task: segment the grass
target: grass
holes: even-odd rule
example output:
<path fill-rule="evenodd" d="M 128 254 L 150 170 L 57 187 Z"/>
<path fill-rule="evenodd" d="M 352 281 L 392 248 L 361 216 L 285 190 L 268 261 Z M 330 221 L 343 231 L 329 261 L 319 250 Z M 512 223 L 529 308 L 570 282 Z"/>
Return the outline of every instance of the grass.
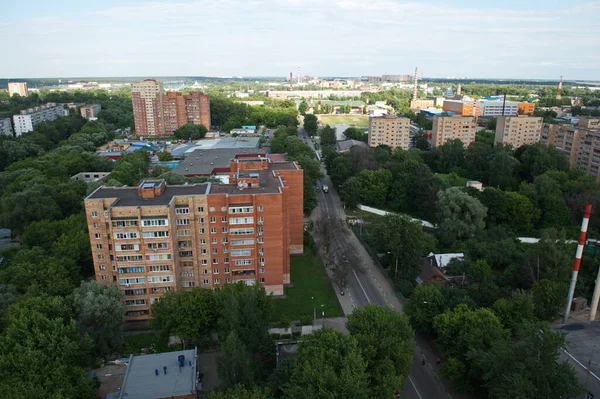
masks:
<path fill-rule="evenodd" d="M 138 334 L 124 336 L 124 346 L 121 352 L 125 355 L 131 354 L 140 355 L 142 347 L 150 349 L 150 353 L 168 352 L 171 351 L 176 350 L 181 346 L 177 345 L 173 348 L 169 347 L 167 339 L 155 333 L 144 333 Z"/>
<path fill-rule="evenodd" d="M 330 124 L 328 125 L 339 124 L 347 124 L 351 126 L 358 127 L 368 127 L 369 121 L 368 116 L 364 115 L 318 115 L 318 119 L 324 124 Z"/>
<path fill-rule="evenodd" d="M 291 279 L 293 286 L 285 289 L 286 298 L 274 300 L 273 320 L 274 322 L 304 319 L 312 319 L 315 308 L 320 318 L 320 311 L 325 311 L 325 317 L 339 317 L 344 315 L 330 281 L 327 276 L 324 267 L 312 251 L 305 247 L 305 254 L 301 257 L 291 257 Z"/>
<path fill-rule="evenodd" d="M 465 187 L 468 180 L 468 179 L 465 178 L 460 176 L 455 173 L 445 174 L 438 173 L 437 175 L 441 180 L 446 182 L 452 186 L 457 187 Z"/>

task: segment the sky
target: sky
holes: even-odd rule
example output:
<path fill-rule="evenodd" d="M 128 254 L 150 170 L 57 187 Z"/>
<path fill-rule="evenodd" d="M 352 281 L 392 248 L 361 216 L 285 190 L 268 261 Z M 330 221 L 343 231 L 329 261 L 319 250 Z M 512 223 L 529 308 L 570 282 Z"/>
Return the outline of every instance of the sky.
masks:
<path fill-rule="evenodd" d="M 565 80 L 600 80 L 600 1 L 556 0 L 401 1 L 397 0 L 229 0 L 171 1 L 111 0 L 95 1 L 0 0 L 0 34 L 3 50 L 0 65 L 0 78 L 149 76 L 288 76 L 290 72 L 313 76 L 354 76 L 392 74 L 412 74 L 417 65 L 421 76 L 436 77 L 558 79 L 562 74 Z"/>

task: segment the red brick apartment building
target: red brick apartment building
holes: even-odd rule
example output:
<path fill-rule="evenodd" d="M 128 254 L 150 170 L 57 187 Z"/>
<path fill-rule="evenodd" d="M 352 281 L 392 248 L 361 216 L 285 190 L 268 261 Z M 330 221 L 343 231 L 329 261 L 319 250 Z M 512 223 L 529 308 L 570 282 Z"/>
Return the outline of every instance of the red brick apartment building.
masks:
<path fill-rule="evenodd" d="M 283 295 L 283 288 L 290 283 L 290 255 L 303 254 L 303 172 L 295 162 L 272 163 L 264 157 L 234 159 L 230 161 L 230 184 L 211 183 L 177 186 L 169 186 L 160 180 L 145 180 L 137 187 L 100 187 L 84 200 L 97 282 L 104 284 L 117 284 L 124 294 L 124 302 L 127 307 L 125 321 L 148 320 L 151 304 L 166 292 L 191 289 L 197 287 L 217 288 L 228 282 L 244 281 L 248 285 L 261 284 L 270 294 Z"/>
<path fill-rule="evenodd" d="M 165 94 L 162 83 L 152 79 L 148 79 L 132 85 L 133 110 L 136 135 L 140 137 L 145 136 L 157 136 L 172 135 L 176 129 L 186 124 L 201 124 L 210 130 L 210 103 L 208 95 L 198 92 L 192 92 L 188 95 L 176 92 L 169 92 Z"/>

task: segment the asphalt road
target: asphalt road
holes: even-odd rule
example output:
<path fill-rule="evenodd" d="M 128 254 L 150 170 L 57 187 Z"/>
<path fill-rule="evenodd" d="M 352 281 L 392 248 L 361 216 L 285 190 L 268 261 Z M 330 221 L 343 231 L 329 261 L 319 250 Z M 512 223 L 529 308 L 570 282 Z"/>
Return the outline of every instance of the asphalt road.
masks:
<path fill-rule="evenodd" d="M 330 237 L 330 251 L 335 259 L 339 261 L 345 261 L 350 265 L 346 293 L 355 308 L 369 304 L 377 304 L 383 306 L 389 306 L 401 312 L 402 306 L 386 279 L 381 274 L 368 255 L 360 242 L 348 227 L 345 218 L 343 206 L 329 178 L 325 175 L 320 183 L 329 185 L 329 192 L 325 193 L 321 190 L 317 193 L 318 205 L 317 213 L 313 216 L 317 225 L 326 224 Z M 434 359 L 427 359 L 426 364 L 422 365 L 423 357 L 421 350 L 417 347 L 414 354 L 409 377 L 404 381 L 401 391 L 401 399 L 424 399 L 451 398 L 428 362 Z M 311 141 L 301 127 L 298 136 L 314 149 Z"/>

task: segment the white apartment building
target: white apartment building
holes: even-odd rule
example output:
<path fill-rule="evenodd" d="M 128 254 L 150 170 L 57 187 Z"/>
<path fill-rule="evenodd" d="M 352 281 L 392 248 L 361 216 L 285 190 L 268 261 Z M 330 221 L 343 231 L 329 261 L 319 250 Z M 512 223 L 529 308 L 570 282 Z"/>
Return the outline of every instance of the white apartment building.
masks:
<path fill-rule="evenodd" d="M 10 119 L 11 118 L 3 118 L 1 119 L 0 120 L 0 135 L 5 135 L 12 136 L 13 134 L 12 123 Z"/>
<path fill-rule="evenodd" d="M 510 116 L 514 116 L 518 114 L 518 102 L 508 101 L 504 105 L 502 101 L 487 101 L 483 100 L 481 101 L 477 101 L 477 105 L 481 110 L 481 115 L 484 116 L 495 117 L 505 115 Z"/>
<path fill-rule="evenodd" d="M 48 103 L 39 107 L 31 108 L 26 110 L 22 110 L 19 114 L 13 116 L 14 127 L 16 135 L 19 136 L 25 133 L 32 131 L 37 124 L 46 121 L 53 121 L 60 117 L 67 116 L 69 111 L 62 106 L 54 103 Z"/>

